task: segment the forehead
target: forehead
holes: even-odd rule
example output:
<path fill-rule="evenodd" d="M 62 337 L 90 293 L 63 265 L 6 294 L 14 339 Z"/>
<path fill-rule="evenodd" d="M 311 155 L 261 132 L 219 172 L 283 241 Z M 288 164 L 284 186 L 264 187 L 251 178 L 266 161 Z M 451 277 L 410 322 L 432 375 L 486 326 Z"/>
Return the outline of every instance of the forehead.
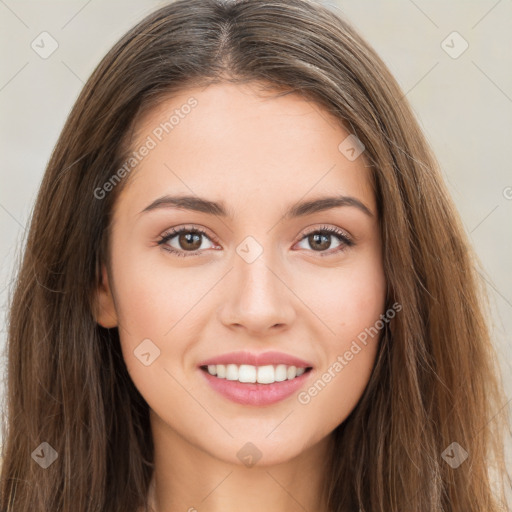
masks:
<path fill-rule="evenodd" d="M 287 201 L 286 197 L 296 200 L 304 196 L 331 193 L 350 194 L 363 198 L 370 208 L 375 209 L 369 169 L 363 153 L 357 159 L 349 159 L 343 151 L 345 142 L 350 133 L 342 125 L 340 121 L 317 104 L 296 93 L 279 95 L 275 92 L 263 91 L 254 83 L 240 85 L 221 83 L 202 88 L 189 88 L 169 97 L 147 112 L 136 124 L 130 150 L 143 154 L 128 178 L 129 185 L 121 195 L 140 206 L 143 197 L 144 202 L 164 193 L 177 192 L 224 200 L 235 208 L 243 208 L 248 199 L 259 197 L 264 204 Z"/>

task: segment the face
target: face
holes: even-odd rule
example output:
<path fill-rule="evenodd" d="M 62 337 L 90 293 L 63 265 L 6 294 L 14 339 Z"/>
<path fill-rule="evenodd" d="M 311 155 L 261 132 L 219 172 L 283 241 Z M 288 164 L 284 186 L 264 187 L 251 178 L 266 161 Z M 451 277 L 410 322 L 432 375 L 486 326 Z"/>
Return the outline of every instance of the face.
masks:
<path fill-rule="evenodd" d="M 124 359 L 134 384 L 150 406 L 153 426 L 222 461 L 242 464 L 242 449 L 259 451 L 260 464 L 274 464 L 291 459 L 328 437 L 356 406 L 369 380 L 378 347 L 378 335 L 369 336 L 385 309 L 385 287 L 376 204 L 368 166 L 346 131 L 325 110 L 295 94 L 276 97 L 258 91 L 255 85 L 216 84 L 203 89 L 188 89 L 161 104 L 139 121 L 132 149 L 141 157 L 116 202 L 110 243 L 111 267 L 98 291 L 98 322 L 105 327 L 118 326 Z"/>

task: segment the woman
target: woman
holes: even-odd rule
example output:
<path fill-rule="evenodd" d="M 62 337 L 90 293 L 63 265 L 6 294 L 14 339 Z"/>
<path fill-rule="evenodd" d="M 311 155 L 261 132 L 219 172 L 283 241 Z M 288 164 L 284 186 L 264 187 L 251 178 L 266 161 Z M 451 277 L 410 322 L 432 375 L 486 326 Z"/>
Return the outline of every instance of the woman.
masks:
<path fill-rule="evenodd" d="M 401 91 L 378 56 L 347 23 L 329 10 L 303 0 L 182 0 L 155 11 L 125 35 L 104 58 L 87 83 L 69 117 L 49 163 L 36 204 L 11 309 L 9 337 L 8 419 L 2 472 L 1 511 L 172 511 L 177 510 L 368 511 L 502 511 L 504 495 L 488 471 L 494 467 L 504 481 L 502 417 L 492 418 L 504 403 L 468 244 L 433 157 Z"/>

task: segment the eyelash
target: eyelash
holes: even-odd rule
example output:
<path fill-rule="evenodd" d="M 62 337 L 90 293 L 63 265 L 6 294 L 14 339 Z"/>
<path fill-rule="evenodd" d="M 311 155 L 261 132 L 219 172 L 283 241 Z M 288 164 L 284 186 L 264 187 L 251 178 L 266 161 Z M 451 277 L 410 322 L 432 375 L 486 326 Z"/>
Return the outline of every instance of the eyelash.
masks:
<path fill-rule="evenodd" d="M 157 244 L 162 246 L 163 250 L 180 257 L 197 256 L 201 254 L 199 250 L 193 252 L 187 251 L 180 251 L 165 245 L 169 240 L 182 233 L 192 233 L 205 236 L 215 243 L 219 243 L 215 238 L 210 236 L 203 230 L 199 228 L 192 228 L 184 227 L 178 229 L 172 228 L 167 232 L 163 234 Z M 336 253 L 340 253 L 353 246 L 354 242 L 346 233 L 338 228 L 335 228 L 331 226 L 322 226 L 309 232 L 305 233 L 298 243 L 301 242 L 309 236 L 313 234 L 328 234 L 336 236 L 342 244 L 332 252 L 322 251 L 313 251 L 319 253 L 320 257 L 325 257 Z"/>

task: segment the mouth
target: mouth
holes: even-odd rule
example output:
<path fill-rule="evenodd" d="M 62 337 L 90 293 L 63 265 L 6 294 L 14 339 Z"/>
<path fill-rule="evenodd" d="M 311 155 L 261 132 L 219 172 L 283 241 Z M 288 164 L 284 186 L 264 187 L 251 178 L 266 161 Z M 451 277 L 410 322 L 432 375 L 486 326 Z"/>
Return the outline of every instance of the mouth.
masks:
<path fill-rule="evenodd" d="M 274 351 L 259 353 L 248 351 L 239 351 L 224 354 L 202 361 L 198 364 L 198 369 L 204 377 L 210 388 L 229 400 L 240 404 L 252 406 L 261 406 L 270 405 L 286 399 L 303 387 L 314 372 L 313 364 L 290 354 Z"/>
<path fill-rule="evenodd" d="M 286 365 L 284 364 L 259 366 L 244 364 L 239 365 L 235 364 L 216 364 L 212 365 L 206 365 L 200 366 L 201 370 L 218 379 L 224 379 L 228 381 L 236 381 L 241 383 L 269 385 L 275 383 L 294 380 L 311 371 L 313 367 L 298 367 L 294 365 Z"/>
<path fill-rule="evenodd" d="M 210 387 L 224 398 L 241 405 L 257 407 L 268 406 L 285 400 L 298 392 L 312 375 L 312 367 L 300 367 L 284 365 L 268 365 L 262 366 L 229 364 L 225 365 L 219 364 L 215 365 L 203 365 L 198 367 Z"/>

